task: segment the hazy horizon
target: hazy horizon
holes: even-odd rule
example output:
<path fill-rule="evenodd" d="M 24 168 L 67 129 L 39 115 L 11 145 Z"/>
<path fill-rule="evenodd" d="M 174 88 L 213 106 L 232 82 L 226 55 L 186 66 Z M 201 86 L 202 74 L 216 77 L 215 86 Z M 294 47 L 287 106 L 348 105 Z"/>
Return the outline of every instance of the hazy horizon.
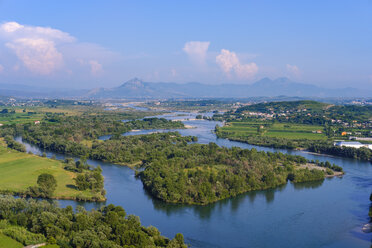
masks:
<path fill-rule="evenodd" d="M 329 88 L 340 88 L 349 87 L 368 90 L 372 85 L 372 50 L 369 45 L 372 37 L 371 16 L 372 1 L 340 1 L 336 3 L 317 1 L 306 3 L 295 1 L 238 1 L 230 2 L 198 1 L 176 2 L 169 1 L 155 2 L 126 2 L 122 1 L 94 2 L 89 3 L 72 1 L 55 2 L 37 1 L 16 1 L 2 0 L 0 4 L 0 83 L 59 88 L 70 88 L 81 89 L 103 87 L 108 88 L 117 86 L 136 76 L 146 82 L 173 82 L 177 83 L 198 82 L 205 84 L 251 84 L 265 77 L 273 79 L 287 76 L 291 81 Z"/>

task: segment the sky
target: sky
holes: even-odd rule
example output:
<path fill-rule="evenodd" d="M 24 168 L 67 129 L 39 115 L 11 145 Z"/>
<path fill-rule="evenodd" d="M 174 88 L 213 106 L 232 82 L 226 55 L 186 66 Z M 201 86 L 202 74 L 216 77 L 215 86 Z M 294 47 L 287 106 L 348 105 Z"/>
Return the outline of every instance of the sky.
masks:
<path fill-rule="evenodd" d="M 291 1 L 287 0 L 225 1 L 220 0 L 186 1 L 93 1 L 0 0 L 0 83 L 34 85 L 46 87 L 75 88 L 114 87 L 134 77 L 150 82 L 199 82 L 207 84 L 220 84 L 224 83 L 251 84 L 264 77 L 272 78 L 287 77 L 294 81 L 332 88 L 349 87 L 368 89 L 372 87 L 372 0 L 331 0 Z"/>

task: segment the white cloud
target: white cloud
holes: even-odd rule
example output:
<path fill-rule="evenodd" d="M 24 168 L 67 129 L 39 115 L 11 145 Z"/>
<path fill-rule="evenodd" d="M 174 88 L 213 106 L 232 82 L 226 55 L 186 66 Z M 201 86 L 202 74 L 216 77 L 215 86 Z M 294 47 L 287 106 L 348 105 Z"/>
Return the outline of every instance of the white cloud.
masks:
<path fill-rule="evenodd" d="M 253 62 L 248 64 L 241 64 L 239 59 L 235 52 L 232 52 L 228 50 L 224 49 L 222 49 L 220 54 L 216 57 L 216 62 L 228 77 L 232 77 L 234 73 L 234 75 L 240 79 L 251 79 L 257 74 L 258 70 L 258 66 L 254 63 Z"/>
<path fill-rule="evenodd" d="M 41 38 L 49 40 L 64 42 L 74 42 L 76 39 L 69 34 L 65 32 L 55 29 L 49 27 L 29 26 L 22 25 L 16 22 L 7 22 L 0 25 L 0 35 L 8 38 L 12 40 L 22 38 L 26 38 L 39 39 Z"/>
<path fill-rule="evenodd" d="M 95 60 L 91 60 L 88 62 L 91 68 L 91 74 L 95 76 L 97 76 L 103 73 L 103 69 L 101 64 L 97 61 Z"/>
<path fill-rule="evenodd" d="M 20 38 L 5 44 L 14 51 L 17 56 L 30 71 L 37 74 L 46 75 L 52 73 L 63 65 L 63 57 L 61 53 L 56 49 L 54 41 L 43 39 Z"/>
<path fill-rule="evenodd" d="M 210 42 L 194 41 L 190 41 L 185 43 L 183 50 L 189 57 L 192 61 L 198 65 L 203 65 L 205 64 L 207 52 L 210 44 Z"/>
<path fill-rule="evenodd" d="M 3 46 L 13 53 L 19 62 L 16 62 L 17 71 L 20 65 L 35 75 L 40 75 L 44 76 L 53 74 L 59 71 L 71 75 L 75 72 L 81 72 L 88 65 L 90 69 L 90 74 L 85 71 L 87 75 L 91 75 L 95 76 L 100 75 L 103 71 L 102 61 L 108 61 L 114 57 L 114 53 L 102 47 L 95 44 L 78 42 L 76 38 L 67 33 L 60 30 L 48 27 L 31 26 L 27 25 L 22 25 L 16 22 L 7 22 L 0 25 L 0 50 Z M 84 67 L 76 67 L 76 60 L 86 61 L 84 64 L 77 64 Z"/>
<path fill-rule="evenodd" d="M 4 70 L 4 67 L 0 64 L 0 72 L 1 74 Z"/>
<path fill-rule="evenodd" d="M 75 38 L 66 33 L 59 30 L 47 27 L 27 26 L 14 22 L 7 22 L 0 25 L 0 37 L 6 41 L 5 45 L 12 50 L 27 69 L 36 74 L 47 75 L 52 73 L 63 66 L 63 55 L 58 50 L 56 46 L 57 43 L 66 43 L 74 42 Z"/>
<path fill-rule="evenodd" d="M 297 78 L 301 76 L 301 72 L 299 68 L 295 65 L 293 65 L 287 64 L 286 67 L 288 72 L 293 76 Z"/>
<path fill-rule="evenodd" d="M 19 24 L 15 22 L 8 22 L 3 24 L 2 23 L 1 28 L 2 30 L 8 33 L 12 33 L 20 29 L 24 28 L 24 26 Z"/>

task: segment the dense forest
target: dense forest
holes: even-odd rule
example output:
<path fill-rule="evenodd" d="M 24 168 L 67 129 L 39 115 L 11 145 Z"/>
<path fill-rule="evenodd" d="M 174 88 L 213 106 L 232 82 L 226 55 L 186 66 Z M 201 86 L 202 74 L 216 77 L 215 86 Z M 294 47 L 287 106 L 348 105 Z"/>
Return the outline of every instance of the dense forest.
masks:
<path fill-rule="evenodd" d="M 151 226 L 147 227 L 142 226 L 138 216 L 128 215 L 122 207 L 110 204 L 98 210 L 87 211 L 79 205 L 75 213 L 72 207 L 61 208 L 54 204 L 46 201 L 26 200 L 0 196 L 0 232 L 16 240 L 24 245 L 37 244 L 46 242 L 49 244 L 56 244 L 62 248 L 108 248 L 131 247 L 165 247 L 180 248 L 187 247 L 184 243 L 183 234 L 177 234 L 174 239 L 170 240 L 162 236 L 157 228 Z"/>
<path fill-rule="evenodd" d="M 294 156 L 277 153 L 271 153 L 259 152 L 254 149 L 250 150 L 235 147 L 231 148 L 222 148 L 211 142 L 209 145 L 195 144 L 188 145 L 184 144 L 176 145 L 168 147 L 162 152 L 156 152 L 149 154 L 143 165 L 145 169 L 136 174 L 142 179 L 146 189 L 153 195 L 158 198 L 168 202 L 195 204 L 205 204 L 253 190 L 259 190 L 271 188 L 284 184 L 289 180 L 295 182 L 300 182 L 316 180 L 321 180 L 325 177 L 325 173 L 321 170 L 315 169 L 310 170 L 305 168 L 300 168 L 299 165 L 307 163 L 306 159 L 300 156 Z"/>
<path fill-rule="evenodd" d="M 346 147 L 342 147 L 334 146 L 330 144 L 322 143 L 317 143 L 313 142 L 308 148 L 308 150 L 312 152 L 328 154 L 338 156 L 358 159 L 370 161 L 372 162 L 372 150 L 367 148 L 362 147 L 360 148 Z"/>
<path fill-rule="evenodd" d="M 4 137 L 15 136 L 19 135 L 29 142 L 37 145 L 42 148 L 51 150 L 56 152 L 78 156 L 89 156 L 92 144 L 92 142 L 96 141 L 100 136 L 109 134 L 115 136 L 119 136 L 124 133 L 134 129 L 179 129 L 184 128 L 184 123 L 176 121 L 169 121 L 163 118 L 145 118 L 141 120 L 122 121 L 122 114 L 97 114 L 99 115 L 65 116 L 55 115 L 46 117 L 44 121 L 37 125 L 29 124 L 20 124 L 7 126 L 0 129 L 0 135 Z"/>

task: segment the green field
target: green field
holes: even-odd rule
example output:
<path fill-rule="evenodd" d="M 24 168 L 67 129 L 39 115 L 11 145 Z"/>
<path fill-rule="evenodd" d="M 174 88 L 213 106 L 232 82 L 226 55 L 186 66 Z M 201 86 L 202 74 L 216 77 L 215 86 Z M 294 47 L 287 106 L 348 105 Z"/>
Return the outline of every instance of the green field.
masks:
<path fill-rule="evenodd" d="M 0 107 L 0 111 L 3 109 L 7 109 L 10 111 L 15 111 L 15 113 L 0 113 L 0 123 L 4 125 L 9 124 L 21 124 L 28 123 L 36 121 L 41 121 L 45 117 L 45 113 L 62 113 L 66 115 L 77 115 L 82 113 L 84 109 L 82 107 L 78 108 L 66 107 L 53 108 L 47 107 L 28 107 L 24 108 L 20 107 L 8 107 L 2 106 L 4 107 Z"/>
<path fill-rule="evenodd" d="M 20 248 L 25 247 L 20 243 L 7 236 L 0 233 L 0 248 Z"/>
<path fill-rule="evenodd" d="M 292 124 L 284 123 L 276 123 L 248 121 L 246 122 L 228 122 L 225 126 L 221 128 L 221 131 L 227 132 L 233 137 L 241 137 L 253 135 L 259 135 L 271 137 L 283 138 L 296 140 L 300 139 L 317 140 L 324 140 L 328 138 L 323 132 L 323 127 L 315 125 Z M 323 133 L 312 133 L 320 130 Z M 260 132 L 257 131 L 260 126 Z"/>
<path fill-rule="evenodd" d="M 0 192 L 5 192 L 17 194 L 17 193 L 21 194 L 26 191 L 29 186 L 36 186 L 38 176 L 43 173 L 50 173 L 57 179 L 57 187 L 52 198 L 63 199 L 74 199 L 79 196 L 90 199 L 95 196 L 101 198 L 98 194 L 91 193 L 90 191 L 80 191 L 75 188 L 75 183 L 73 179 L 76 175 L 75 173 L 65 170 L 62 162 L 30 154 L 18 152 L 14 150 L 5 147 L 5 145 L 2 141 L 0 144 L 0 173 L 1 177 L 0 184 Z"/>

